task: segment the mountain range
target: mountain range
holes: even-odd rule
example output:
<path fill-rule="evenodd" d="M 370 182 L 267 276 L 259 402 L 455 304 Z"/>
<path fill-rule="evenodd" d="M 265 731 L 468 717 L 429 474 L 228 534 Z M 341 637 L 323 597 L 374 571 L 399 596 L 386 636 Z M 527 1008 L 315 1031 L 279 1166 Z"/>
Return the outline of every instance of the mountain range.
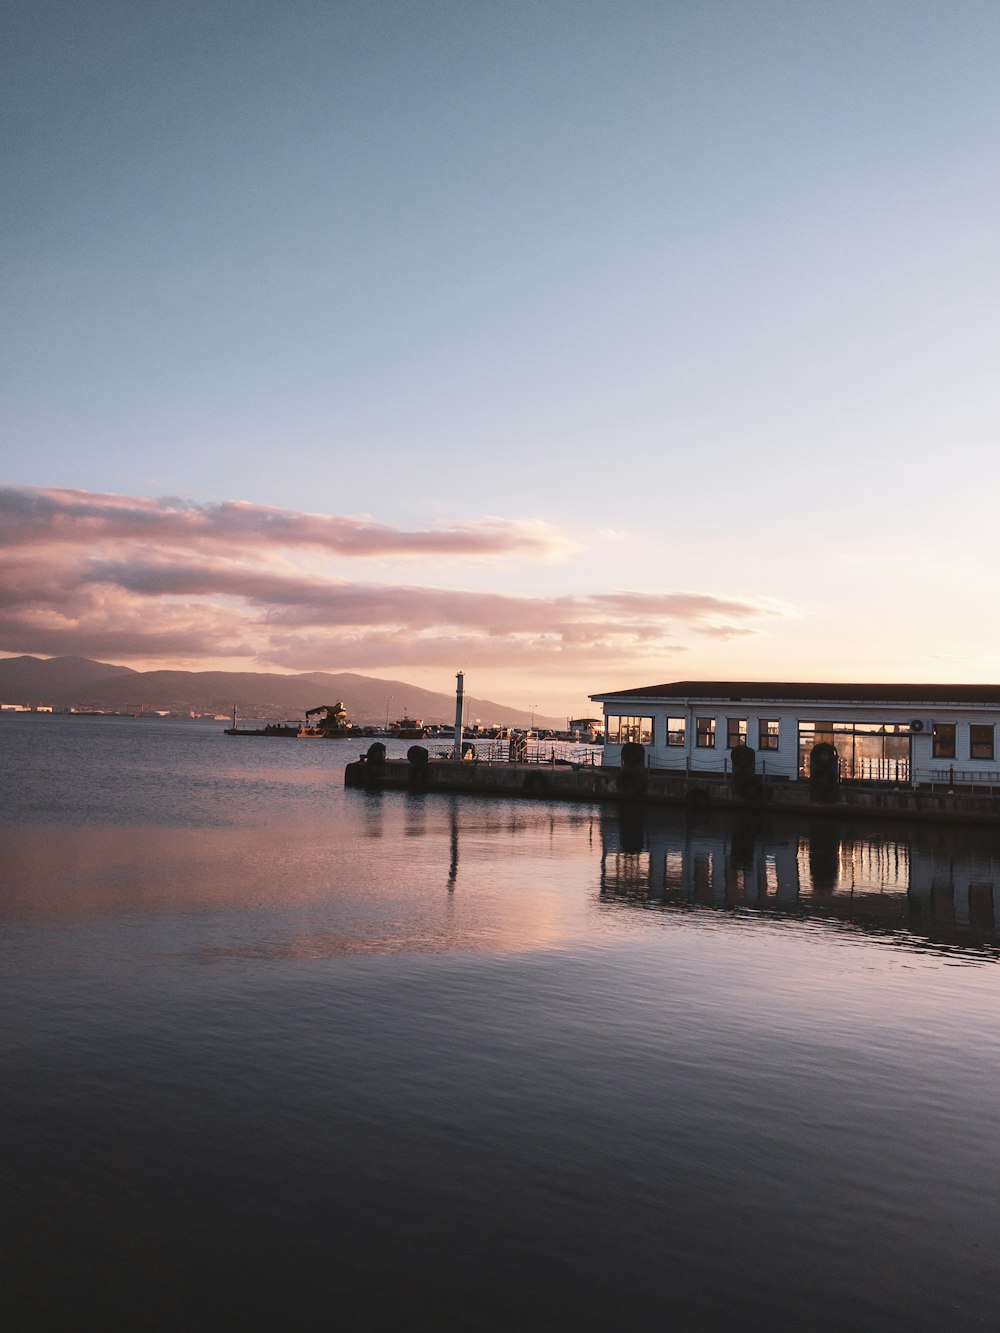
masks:
<path fill-rule="evenodd" d="M 0 659 L 0 702 L 61 707 L 90 707 L 117 711 L 164 710 L 180 713 L 231 714 L 234 705 L 240 717 L 263 719 L 301 718 L 310 709 L 342 700 L 354 723 L 381 724 L 407 716 L 429 723 L 454 722 L 455 694 L 433 692 L 401 681 L 379 679 L 353 673 L 312 672 L 292 675 L 249 672 L 155 670 L 141 671 L 79 657 L 43 658 L 20 656 Z M 566 718 L 549 717 L 466 694 L 466 724 L 529 726 L 556 729 L 566 726 Z"/>

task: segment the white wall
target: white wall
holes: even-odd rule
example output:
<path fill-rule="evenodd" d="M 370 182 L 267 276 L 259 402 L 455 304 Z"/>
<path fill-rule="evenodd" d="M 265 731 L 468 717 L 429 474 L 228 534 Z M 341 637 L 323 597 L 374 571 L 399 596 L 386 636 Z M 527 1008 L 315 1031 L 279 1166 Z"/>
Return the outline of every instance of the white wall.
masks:
<path fill-rule="evenodd" d="M 958 782 L 964 779 L 960 775 L 1000 775 L 1000 711 L 963 705 L 873 704 L 754 703 L 661 701 L 619 699 L 604 705 L 606 719 L 612 716 L 652 716 L 655 742 L 647 748 L 647 767 L 693 773 L 719 773 L 729 770 L 729 751 L 726 744 L 728 717 L 747 718 L 747 742 L 757 753 L 757 772 L 795 780 L 798 775 L 798 722 L 825 721 L 909 725 L 915 718 L 924 721 L 924 731 L 911 734 L 912 782 L 945 781 L 953 768 Z M 956 724 L 956 758 L 933 758 L 933 721 Z M 994 759 L 970 758 L 970 726 L 974 724 L 994 726 Z M 779 720 L 779 750 L 760 750 L 758 742 L 758 723 L 763 719 Z M 716 718 L 715 748 L 698 748 L 696 744 L 696 720 L 699 716 Z M 685 747 L 667 747 L 667 717 L 685 717 Z M 603 763 L 613 766 L 620 764 L 620 745 L 606 744 Z"/>

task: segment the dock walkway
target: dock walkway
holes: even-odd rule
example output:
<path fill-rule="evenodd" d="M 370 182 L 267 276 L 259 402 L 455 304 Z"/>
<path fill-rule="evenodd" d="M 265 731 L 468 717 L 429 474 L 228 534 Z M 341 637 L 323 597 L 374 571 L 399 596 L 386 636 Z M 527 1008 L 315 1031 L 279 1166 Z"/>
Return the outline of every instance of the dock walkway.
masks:
<path fill-rule="evenodd" d="M 345 786 L 369 790 L 398 789 L 414 792 L 456 792 L 477 795 L 583 802 L 626 801 L 735 812 L 750 809 L 779 813 L 824 814 L 992 825 L 1000 830 L 1000 795 L 971 791 L 946 791 L 848 783 L 820 791 L 808 783 L 759 779 L 744 787 L 724 777 L 682 775 L 653 769 L 620 768 L 593 764 L 500 762 L 428 758 L 425 750 L 423 757 L 377 761 L 365 756 L 345 767 Z"/>

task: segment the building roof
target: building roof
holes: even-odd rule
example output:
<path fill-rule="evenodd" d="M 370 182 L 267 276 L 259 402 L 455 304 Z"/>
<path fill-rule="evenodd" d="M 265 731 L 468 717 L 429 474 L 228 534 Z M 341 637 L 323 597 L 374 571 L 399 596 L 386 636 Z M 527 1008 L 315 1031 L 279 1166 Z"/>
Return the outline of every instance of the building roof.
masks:
<path fill-rule="evenodd" d="M 683 681 L 594 694 L 589 697 L 598 703 L 620 699 L 690 699 L 735 702 L 819 701 L 828 702 L 938 704 L 1000 704 L 1000 684 L 899 684 L 734 681 Z"/>

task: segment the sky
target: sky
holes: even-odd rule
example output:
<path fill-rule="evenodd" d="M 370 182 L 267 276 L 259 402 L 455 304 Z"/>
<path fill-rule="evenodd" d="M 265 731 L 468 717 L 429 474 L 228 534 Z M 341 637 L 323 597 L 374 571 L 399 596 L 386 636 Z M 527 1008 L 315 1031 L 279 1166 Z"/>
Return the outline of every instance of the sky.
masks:
<path fill-rule="evenodd" d="M 0 469 L 0 654 L 82 655 L 142 668 L 356 671 L 448 691 L 459 669 L 475 696 L 577 716 L 591 693 L 680 679 L 944 682 L 1000 680 L 1000 635 L 991 570 L 1000 465 L 1000 5 L 972 0 L 707 1 L 465 0 L 36 0 L 7 8 L 0 43 L 3 136 Z"/>

